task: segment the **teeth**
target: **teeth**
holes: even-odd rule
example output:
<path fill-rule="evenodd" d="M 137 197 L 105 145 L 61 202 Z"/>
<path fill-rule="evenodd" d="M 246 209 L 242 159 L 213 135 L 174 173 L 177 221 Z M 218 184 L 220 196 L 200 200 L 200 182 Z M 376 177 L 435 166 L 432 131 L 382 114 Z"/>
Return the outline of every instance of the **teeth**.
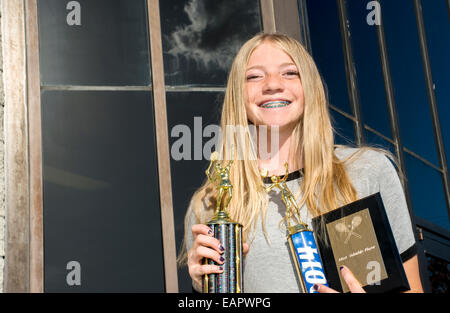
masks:
<path fill-rule="evenodd" d="M 271 102 L 267 102 L 261 105 L 262 108 L 275 108 L 284 107 L 290 104 L 290 102 L 288 101 L 269 101 Z"/>

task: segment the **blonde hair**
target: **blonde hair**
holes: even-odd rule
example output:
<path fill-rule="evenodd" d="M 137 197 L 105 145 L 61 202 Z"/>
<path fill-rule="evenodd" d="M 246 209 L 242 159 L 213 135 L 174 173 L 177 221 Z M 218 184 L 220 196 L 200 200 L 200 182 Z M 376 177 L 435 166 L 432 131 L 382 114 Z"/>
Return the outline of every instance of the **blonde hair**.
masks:
<path fill-rule="evenodd" d="M 329 114 L 326 96 L 321 78 L 313 59 L 301 44 L 288 36 L 279 34 L 258 34 L 243 45 L 235 57 L 230 71 L 222 110 L 221 123 L 222 130 L 225 130 L 227 125 L 241 125 L 248 128 L 248 120 L 245 108 L 245 75 L 247 64 L 252 53 L 262 42 L 269 42 L 277 46 L 290 56 L 298 69 L 304 92 L 304 112 L 292 135 L 290 152 L 295 156 L 298 164 L 304 164 L 304 178 L 300 189 L 302 196 L 298 203 L 300 208 L 305 202 L 312 216 L 318 216 L 357 199 L 357 193 L 350 180 L 344 167 L 345 160 L 338 159 L 334 152 L 334 136 Z M 231 146 L 240 146 L 251 147 L 255 145 L 248 133 L 231 134 L 224 132 L 221 146 L 223 156 L 232 155 L 234 160 L 230 173 L 230 180 L 233 185 L 233 196 L 228 207 L 229 216 L 243 225 L 244 238 L 248 238 L 253 227 L 260 215 L 264 232 L 267 236 L 265 225 L 266 209 L 268 200 L 253 149 L 249 148 L 241 149 L 244 157 L 236 158 L 236 149 L 229 151 Z M 181 265 L 187 258 L 186 241 L 191 210 L 195 213 L 197 223 L 205 223 L 212 217 L 215 207 L 215 186 L 206 180 L 203 185 L 193 194 L 185 220 L 185 236 L 178 260 Z M 225 166 L 227 162 L 224 157 L 221 165 Z M 230 142 L 234 145 L 225 144 Z"/>

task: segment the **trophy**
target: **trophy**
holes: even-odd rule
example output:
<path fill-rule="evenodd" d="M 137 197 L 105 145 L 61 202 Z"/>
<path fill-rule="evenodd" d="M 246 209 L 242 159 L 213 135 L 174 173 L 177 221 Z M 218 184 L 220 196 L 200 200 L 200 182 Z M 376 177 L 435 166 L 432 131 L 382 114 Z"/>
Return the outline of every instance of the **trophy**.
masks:
<path fill-rule="evenodd" d="M 230 161 L 224 168 L 218 161 L 218 153 L 214 151 L 211 155 L 211 161 L 206 173 L 208 180 L 216 184 L 216 188 L 218 192 L 215 212 L 213 217 L 207 224 L 212 230 L 215 238 L 219 240 L 224 248 L 223 258 L 225 259 L 222 273 L 205 274 L 203 277 L 203 293 L 241 293 L 243 289 L 242 276 L 242 225 L 230 219 L 227 210 L 227 208 L 232 196 L 232 185 L 229 178 L 229 171 L 233 161 Z M 218 265 L 215 261 L 205 258 L 203 264 L 211 264 Z"/>
<path fill-rule="evenodd" d="M 289 243 L 290 250 L 293 260 L 295 260 L 295 265 L 301 289 L 303 293 L 317 293 L 313 286 L 318 283 L 328 286 L 315 238 L 313 233 L 306 224 L 301 221 L 299 208 L 296 203 L 295 198 L 285 183 L 288 176 L 288 164 L 285 162 L 286 173 L 284 177 L 272 176 L 270 178 L 272 184 L 265 188 L 268 193 L 276 187 L 280 190 L 282 200 L 286 207 L 286 216 L 289 235 L 287 239 Z M 264 178 L 268 177 L 268 172 L 263 170 L 260 175 Z M 294 219 L 295 224 L 291 225 Z"/>

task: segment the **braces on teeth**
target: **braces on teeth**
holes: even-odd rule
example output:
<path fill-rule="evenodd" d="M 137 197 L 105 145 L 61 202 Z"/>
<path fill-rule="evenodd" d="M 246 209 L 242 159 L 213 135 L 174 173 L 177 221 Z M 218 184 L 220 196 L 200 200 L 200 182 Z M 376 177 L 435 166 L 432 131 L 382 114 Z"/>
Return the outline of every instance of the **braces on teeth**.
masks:
<path fill-rule="evenodd" d="M 273 101 L 271 102 L 267 102 L 260 106 L 263 108 L 274 108 L 283 107 L 288 105 L 291 103 L 288 101 Z"/>

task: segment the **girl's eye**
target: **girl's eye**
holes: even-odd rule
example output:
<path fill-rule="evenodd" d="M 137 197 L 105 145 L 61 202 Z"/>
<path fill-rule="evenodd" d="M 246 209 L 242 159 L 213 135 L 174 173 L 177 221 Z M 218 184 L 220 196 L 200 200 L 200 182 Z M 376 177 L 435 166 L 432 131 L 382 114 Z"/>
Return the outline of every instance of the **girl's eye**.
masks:
<path fill-rule="evenodd" d="M 261 77 L 261 75 L 251 74 L 253 75 L 248 75 L 246 78 L 246 80 L 255 80 Z"/>
<path fill-rule="evenodd" d="M 284 75 L 288 77 L 295 77 L 299 76 L 299 72 L 297 71 L 289 71 L 284 74 Z"/>

